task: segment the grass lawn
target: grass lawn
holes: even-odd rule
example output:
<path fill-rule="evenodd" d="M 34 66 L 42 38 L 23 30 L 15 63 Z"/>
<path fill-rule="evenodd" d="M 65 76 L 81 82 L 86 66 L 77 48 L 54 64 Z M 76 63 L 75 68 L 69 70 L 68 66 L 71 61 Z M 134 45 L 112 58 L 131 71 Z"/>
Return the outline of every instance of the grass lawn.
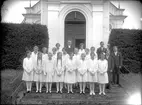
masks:
<path fill-rule="evenodd" d="M 138 74 L 134 73 L 131 73 L 127 74 L 121 75 L 120 80 L 120 82 L 123 86 L 128 92 L 129 93 L 131 94 L 132 93 L 139 91 L 140 93 L 141 89 L 141 81 L 142 83 L 141 78 L 141 74 L 140 73 Z"/>
<path fill-rule="evenodd" d="M 12 83 L 22 71 L 23 70 L 17 70 L 9 69 L 5 69 L 7 70 L 2 70 L 1 73 L 1 98 L 2 102 L 0 102 L 4 104 L 9 103 L 9 98 L 13 91 L 12 89 L 13 87 L 11 81 Z"/>
<path fill-rule="evenodd" d="M 141 94 L 142 93 L 141 89 L 142 87 L 140 86 L 142 86 L 141 82 L 142 84 L 141 77 L 142 76 L 139 72 L 139 74 L 131 73 L 129 74 L 125 74 L 123 77 L 121 74 L 120 79 L 120 83 L 129 96 L 127 100 L 130 104 L 129 100 L 130 102 L 130 97 L 134 97 L 134 99 L 131 99 L 131 102 L 135 103 L 139 102 L 137 103 L 141 102 L 139 101 L 140 97 L 138 96 L 134 96 L 137 94 Z"/>

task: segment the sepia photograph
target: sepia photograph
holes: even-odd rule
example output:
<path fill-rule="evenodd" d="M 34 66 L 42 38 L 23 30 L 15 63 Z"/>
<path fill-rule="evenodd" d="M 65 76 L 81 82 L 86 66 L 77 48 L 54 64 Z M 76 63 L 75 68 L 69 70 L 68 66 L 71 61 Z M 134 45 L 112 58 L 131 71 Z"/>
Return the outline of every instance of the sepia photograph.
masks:
<path fill-rule="evenodd" d="M 36 104 L 45 105 L 142 105 L 142 49 L 142 0 L 4 0 L 0 1 L 1 7 L 1 64 L 0 68 L 1 72 L 1 104 L 4 105 L 38 105 Z"/>

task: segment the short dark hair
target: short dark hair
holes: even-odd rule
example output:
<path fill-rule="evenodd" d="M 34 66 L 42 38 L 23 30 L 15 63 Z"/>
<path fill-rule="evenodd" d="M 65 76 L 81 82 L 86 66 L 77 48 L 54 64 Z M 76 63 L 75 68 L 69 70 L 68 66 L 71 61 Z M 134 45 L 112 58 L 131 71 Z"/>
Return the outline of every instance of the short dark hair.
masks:
<path fill-rule="evenodd" d="M 31 53 L 31 52 L 32 51 L 28 50 L 27 49 L 26 54 Z"/>
<path fill-rule="evenodd" d="M 61 45 L 59 44 L 61 43 L 57 43 L 56 44 L 57 47 L 57 44 Z"/>
<path fill-rule="evenodd" d="M 118 50 L 118 46 L 113 46 L 114 49 L 116 47 Z"/>
<path fill-rule="evenodd" d="M 105 42 L 101 41 L 100 44 Z"/>
<path fill-rule="evenodd" d="M 80 47 L 82 44 L 84 47 L 84 43 L 80 43 Z"/>

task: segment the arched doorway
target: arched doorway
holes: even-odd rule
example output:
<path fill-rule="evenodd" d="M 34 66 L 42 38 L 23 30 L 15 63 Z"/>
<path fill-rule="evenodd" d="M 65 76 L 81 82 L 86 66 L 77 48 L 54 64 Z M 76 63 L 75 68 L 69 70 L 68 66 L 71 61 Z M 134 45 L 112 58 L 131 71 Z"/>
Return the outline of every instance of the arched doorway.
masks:
<path fill-rule="evenodd" d="M 65 19 L 65 24 L 64 22 L 65 26 L 65 30 L 64 45 L 66 46 L 67 41 L 69 40 L 73 41 L 72 42 L 73 47 L 75 47 L 79 48 L 80 43 L 84 43 L 84 44 L 86 48 L 86 20 L 83 14 L 77 11 L 73 11 L 71 12 L 67 15 Z"/>

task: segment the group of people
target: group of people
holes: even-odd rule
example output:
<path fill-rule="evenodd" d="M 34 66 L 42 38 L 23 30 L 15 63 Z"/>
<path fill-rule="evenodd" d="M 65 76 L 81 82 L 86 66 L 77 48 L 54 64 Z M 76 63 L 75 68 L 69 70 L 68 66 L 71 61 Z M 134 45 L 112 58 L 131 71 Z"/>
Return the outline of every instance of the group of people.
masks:
<path fill-rule="evenodd" d="M 60 48 L 60 44 L 58 43 L 53 47 L 52 52 L 47 52 L 47 48 L 45 47 L 42 48 L 42 52 L 38 50 L 38 46 L 34 46 L 34 51 L 32 52 L 28 50 L 26 54 L 27 54 L 23 61 L 23 70 L 24 68 L 22 80 L 24 80 L 26 83 L 27 92 L 30 92 L 32 87 L 32 83 L 36 81 L 36 92 L 42 92 L 42 87 L 44 82 L 46 85 L 46 93 L 51 93 L 52 87 L 52 83 L 56 83 L 56 92 L 58 93 L 62 93 L 63 86 L 67 89 L 68 93 L 73 93 L 73 88 L 75 87 L 79 87 L 80 89 L 80 93 L 85 93 L 85 88 L 88 87 L 90 91 L 90 95 L 95 95 L 95 86 L 98 82 L 100 91 L 99 93 L 101 96 L 101 94 L 105 95 L 105 84 L 110 84 L 110 82 L 114 83 L 115 84 L 119 84 L 119 69 L 121 68 L 122 64 L 122 57 L 116 46 L 113 47 L 113 52 L 110 52 L 109 46 L 108 44 L 108 48 L 104 48 L 104 43 L 100 41 L 100 49 L 99 47 L 95 53 L 95 47 L 87 48 L 84 49 L 84 45 L 82 42 L 80 45 L 80 49 L 76 48 L 73 48 L 72 43 L 69 39 L 65 48 Z M 114 78 L 109 78 L 112 77 Z"/>

